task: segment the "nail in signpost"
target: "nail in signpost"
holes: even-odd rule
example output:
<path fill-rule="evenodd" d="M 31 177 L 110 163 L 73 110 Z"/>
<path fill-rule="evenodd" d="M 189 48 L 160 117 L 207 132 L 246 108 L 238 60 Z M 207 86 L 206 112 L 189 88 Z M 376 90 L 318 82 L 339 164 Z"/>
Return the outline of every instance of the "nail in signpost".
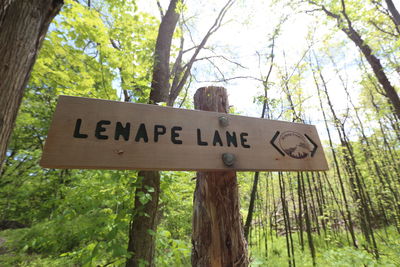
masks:
<path fill-rule="evenodd" d="M 66 96 L 60 96 L 45 146 L 40 165 L 47 168 L 163 170 L 200 170 L 205 171 L 226 170 L 249 171 L 315 171 L 328 169 L 323 150 L 315 126 L 310 125 L 262 119 L 212 112 L 180 109 L 143 104 L 139 104 Z"/>

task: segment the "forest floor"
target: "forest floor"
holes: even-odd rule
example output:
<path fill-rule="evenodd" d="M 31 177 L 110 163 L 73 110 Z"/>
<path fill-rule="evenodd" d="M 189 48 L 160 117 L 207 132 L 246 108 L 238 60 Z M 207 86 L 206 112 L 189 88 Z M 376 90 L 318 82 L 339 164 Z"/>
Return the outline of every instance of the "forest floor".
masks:
<path fill-rule="evenodd" d="M 378 244 L 380 251 L 380 259 L 378 260 L 364 249 L 358 249 L 348 246 L 341 242 L 335 245 L 335 242 L 327 242 L 323 240 L 315 239 L 317 247 L 316 262 L 315 266 L 326 267 L 373 267 L 377 266 L 392 267 L 396 267 L 400 266 L 400 241 L 394 233 L 394 228 L 379 229 L 379 235 L 384 233 L 387 235 L 381 237 Z M 8 267 L 19 266 L 33 267 L 38 266 L 48 267 L 102 266 L 101 261 L 91 261 L 83 264 L 80 258 L 75 256 L 73 250 L 69 253 L 34 252 L 30 251 L 27 244 L 22 241 L 31 228 L 24 228 L 20 229 L 12 229 L 0 231 L 0 266 Z M 285 236 L 278 236 L 273 238 L 273 242 L 268 244 L 269 248 L 267 254 L 262 245 L 250 247 L 251 266 L 270 266 L 283 267 L 288 266 L 288 259 L 286 255 Z M 307 248 L 301 250 L 300 246 L 295 245 L 295 258 L 296 266 L 309 267 L 313 266 L 311 257 Z M 184 265 L 183 263 L 171 265 L 165 255 L 158 255 L 157 261 L 158 261 L 157 267 L 171 266 L 178 267 L 183 267 L 190 266 L 190 253 L 187 253 L 188 260 Z M 124 266 L 124 260 L 123 260 L 106 265 L 109 266 Z M 296 245 L 298 241 L 296 233 L 293 235 Z M 57 242 L 64 242 L 60 238 Z"/>

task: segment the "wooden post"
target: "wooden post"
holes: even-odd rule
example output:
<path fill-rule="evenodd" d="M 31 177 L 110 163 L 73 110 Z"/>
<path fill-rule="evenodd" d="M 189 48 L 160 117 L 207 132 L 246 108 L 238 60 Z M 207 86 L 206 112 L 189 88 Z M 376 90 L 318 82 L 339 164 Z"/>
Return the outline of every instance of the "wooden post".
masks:
<path fill-rule="evenodd" d="M 219 172 L 197 172 L 197 179 L 194 197 L 193 227 L 192 238 L 192 266 L 200 267 L 211 266 L 248 266 L 249 264 L 247 249 L 247 244 L 244 237 L 240 211 L 237 177 L 235 171 L 221 171 Z M 221 87 L 204 87 L 198 89 L 194 97 L 195 108 L 201 110 L 227 113 L 229 109 L 228 99 L 226 89 Z"/>

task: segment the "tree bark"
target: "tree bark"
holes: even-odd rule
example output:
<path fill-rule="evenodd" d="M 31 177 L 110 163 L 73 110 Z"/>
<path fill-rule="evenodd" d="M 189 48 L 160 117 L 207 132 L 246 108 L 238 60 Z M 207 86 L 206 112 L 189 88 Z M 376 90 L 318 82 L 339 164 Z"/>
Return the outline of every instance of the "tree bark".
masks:
<path fill-rule="evenodd" d="M 154 59 L 155 61 L 153 71 L 153 77 L 151 85 L 150 102 L 154 103 L 163 102 L 167 102 L 169 93 L 170 83 L 169 85 L 170 75 L 170 71 L 169 67 L 170 61 L 170 55 L 172 39 L 179 17 L 179 15 L 176 11 L 176 7 L 178 0 L 171 0 L 168 9 L 166 13 L 163 17 L 160 25 L 156 43 Z"/>
<path fill-rule="evenodd" d="M 157 217 L 160 189 L 160 173 L 157 171 L 143 171 L 139 173 L 139 178 L 142 178 L 142 185 L 136 189 L 135 196 L 135 207 L 129 233 L 129 238 L 128 251 L 133 253 L 132 257 L 127 261 L 126 266 L 132 267 L 143 266 L 155 266 L 155 235 L 157 228 Z M 140 197 L 144 194 L 150 194 L 152 199 L 143 204 Z M 147 191 L 151 187 L 153 192 Z"/>
<path fill-rule="evenodd" d="M 160 173 L 157 171 L 143 171 L 138 175 L 143 177 L 141 186 L 136 189 L 135 198 L 135 205 L 129 232 L 128 252 L 132 252 L 132 256 L 126 262 L 126 267 L 149 266 L 155 266 L 155 235 L 158 223 L 156 219 L 157 218 L 160 188 Z M 163 17 L 160 25 L 155 50 L 155 60 L 154 64 L 149 104 L 155 104 L 167 101 L 168 97 L 170 72 L 169 67 L 171 44 L 173 36 L 179 16 L 176 10 L 176 5 L 179 0 L 171 0 L 167 11 Z M 146 203 L 140 202 L 143 193 L 150 193 L 151 199 Z M 149 187 L 153 189 L 153 193 L 148 191 Z"/>
<path fill-rule="evenodd" d="M 278 176 L 280 192 L 280 197 L 282 205 L 282 209 L 285 233 L 286 247 L 288 258 L 287 257 L 289 267 L 296 267 L 295 260 L 293 241 L 291 228 L 290 219 L 286 197 L 286 192 L 284 180 L 282 172 L 278 172 Z"/>
<path fill-rule="evenodd" d="M 385 95 L 390 102 L 393 107 L 395 115 L 400 119 L 400 99 L 398 94 L 396 90 L 389 80 L 385 72 L 380 60 L 373 52 L 371 48 L 365 41 L 357 30 L 353 26 L 352 22 L 347 14 L 344 0 L 341 0 L 342 8 L 341 15 L 334 13 L 330 11 L 324 6 L 320 6 L 327 16 L 337 20 L 337 25 L 348 37 L 361 51 L 367 60 L 375 75 L 385 92 Z M 316 3 L 310 0 L 307 1 L 312 4 L 316 5 Z"/>
<path fill-rule="evenodd" d="M 355 29 L 351 26 L 346 29 L 342 29 L 361 51 L 367 60 L 371 67 L 376 77 L 381 85 L 385 91 L 385 95 L 389 100 L 393 106 L 396 116 L 400 119 L 400 99 L 394 87 L 390 82 L 379 59 L 374 55 L 372 50 L 361 37 L 358 32 L 354 30 Z"/>
<path fill-rule="evenodd" d="M 394 4 L 392 0 L 385 0 L 389 11 L 390 11 L 391 14 L 394 22 L 399 29 L 400 31 L 400 15 Z"/>
<path fill-rule="evenodd" d="M 168 105 L 172 106 L 179 94 L 182 90 L 188 79 L 191 72 L 192 67 L 196 60 L 199 53 L 203 49 L 211 35 L 213 34 L 221 27 L 223 19 L 229 9 L 233 4 L 236 0 L 228 0 L 219 13 L 213 24 L 203 38 L 199 45 L 195 46 L 195 50 L 188 63 L 183 66 L 181 65 L 182 61 L 183 52 L 183 39 L 181 39 L 181 48 L 174 66 L 173 74 L 174 72 L 173 83 L 169 94 L 168 101 Z"/>
<path fill-rule="evenodd" d="M 238 187 L 236 172 L 232 171 L 223 171 L 219 172 L 197 172 L 197 179 L 194 197 L 193 231 L 192 234 L 192 266 L 200 267 L 211 266 L 248 266 L 249 262 L 247 254 L 247 244 L 244 238 L 240 211 Z M 227 113 L 229 108 L 228 100 L 226 89 L 219 87 L 206 87 L 198 89 L 194 97 L 195 109 Z"/>
<path fill-rule="evenodd" d="M 274 52 L 275 46 L 275 39 L 278 34 L 279 25 L 275 30 L 271 40 L 271 48 L 269 56 L 270 58 L 270 64 L 267 75 L 263 80 L 264 90 L 264 97 L 261 118 L 264 119 L 267 112 L 267 118 L 269 118 L 269 114 L 268 93 L 268 86 L 269 80 L 272 70 L 275 56 Z M 248 213 L 244 227 L 244 233 L 247 241 L 252 221 L 255 199 L 257 193 L 257 189 L 259 178 L 259 172 L 255 172 L 254 175 L 253 183 L 250 200 L 249 206 Z"/>
<path fill-rule="evenodd" d="M 317 80 L 316 73 L 319 73 L 320 78 L 322 83 L 324 87 L 324 92 L 327 91 L 326 87 L 326 83 L 323 75 L 322 74 L 320 66 L 318 61 L 316 58 L 317 67 L 317 71 L 313 71 L 313 76 L 317 91 L 317 95 L 319 100 L 320 108 L 323 118 L 328 137 L 330 149 L 331 149 L 333 159 L 335 168 L 339 183 L 345 207 L 347 219 L 344 214 L 342 216 L 347 228 L 350 233 L 352 239 L 352 243 L 355 248 L 358 248 L 357 242 L 354 230 L 354 225 L 353 220 L 351 214 L 350 207 L 349 203 L 347 199 L 346 190 L 344 186 L 344 182 L 342 176 L 338 158 L 336 153 L 332 139 L 331 133 L 329 128 L 327 118 L 324 107 L 322 103 L 322 98 L 320 93 L 321 89 Z"/>
<path fill-rule="evenodd" d="M 248 239 L 248 238 L 252 221 L 254 208 L 257 191 L 257 189 L 259 178 L 259 172 L 255 172 L 254 177 L 253 184 L 250 197 L 249 208 L 248 214 L 246 218 L 246 221 L 244 227 L 244 235 L 247 241 Z"/>
<path fill-rule="evenodd" d="M 0 90 L 0 168 L 4 159 L 8 143 L 18 111 L 23 95 L 24 90 L 28 82 L 32 68 L 35 62 L 37 55 L 51 22 L 60 10 L 63 4 L 62 0 L 4 0 L 0 2 Z"/>
<path fill-rule="evenodd" d="M 303 208 L 305 212 L 305 216 L 304 214 L 305 219 L 307 238 L 309 247 L 312 258 L 312 262 L 314 267 L 316 265 L 316 261 L 315 260 L 316 256 L 314 244 L 312 234 L 312 227 L 309 212 L 309 208 L 307 204 L 306 188 L 305 185 L 304 181 L 303 172 L 300 172 L 300 178 L 303 196 Z"/>

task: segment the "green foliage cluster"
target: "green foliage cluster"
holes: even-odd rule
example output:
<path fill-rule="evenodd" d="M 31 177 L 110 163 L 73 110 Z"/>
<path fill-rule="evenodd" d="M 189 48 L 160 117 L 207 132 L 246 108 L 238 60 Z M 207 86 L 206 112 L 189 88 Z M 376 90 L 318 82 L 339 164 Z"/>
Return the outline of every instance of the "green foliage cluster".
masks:
<path fill-rule="evenodd" d="M 20 232 L 15 249 L 19 251 L 50 256 L 58 255 L 62 257 L 71 257 L 83 264 L 90 262 L 103 262 L 109 259 L 126 259 L 127 229 L 131 216 L 133 190 L 136 179 L 135 173 L 124 172 L 96 171 L 85 172 L 79 171 L 73 171 L 67 174 L 62 172 L 54 173 L 52 178 L 56 178 L 59 186 L 55 188 L 54 183 L 45 183 L 30 176 L 29 185 L 24 184 L 18 189 L 27 193 L 23 195 L 17 190 L 17 196 L 25 196 L 26 200 L 20 198 L 16 200 L 15 206 L 19 209 L 27 206 L 29 210 L 15 210 L 19 217 L 13 217 L 8 214 L 7 218 L 13 220 L 20 220 L 22 216 L 31 227 Z M 28 201 L 36 196 L 37 192 L 29 192 L 29 186 L 34 186 L 47 199 L 40 199 L 41 203 Z M 60 177 L 66 179 L 63 184 L 59 184 Z M 36 216 L 34 221 L 27 221 L 31 216 Z M 42 217 L 36 214 L 42 212 Z"/>
<path fill-rule="evenodd" d="M 336 237 L 336 240 L 342 240 L 337 244 L 328 244 L 325 239 L 317 236 L 314 237 L 317 245 L 317 266 L 342 267 L 365 266 L 386 266 L 391 267 L 398 266 L 400 262 L 398 255 L 400 248 L 397 236 L 397 231 L 392 227 L 385 230 L 380 230 L 377 234 L 387 236 L 381 240 L 382 257 L 378 260 L 372 255 L 366 251 L 357 249 L 344 245 L 346 242 L 346 237 L 344 233 Z M 276 236 L 274 232 L 266 251 L 264 245 L 251 246 L 251 254 L 252 262 L 251 266 L 288 266 L 288 259 L 286 252 L 285 236 Z M 305 250 L 301 250 L 301 246 L 295 246 L 295 253 L 296 266 L 313 266 L 312 260 L 309 251 Z M 299 242 L 298 235 L 293 235 L 295 242 Z M 252 242 L 257 242 L 257 238 L 253 238 Z M 389 231 L 389 236 L 386 235 L 385 231 Z M 272 233 L 266 232 L 265 234 L 269 235 Z"/>

